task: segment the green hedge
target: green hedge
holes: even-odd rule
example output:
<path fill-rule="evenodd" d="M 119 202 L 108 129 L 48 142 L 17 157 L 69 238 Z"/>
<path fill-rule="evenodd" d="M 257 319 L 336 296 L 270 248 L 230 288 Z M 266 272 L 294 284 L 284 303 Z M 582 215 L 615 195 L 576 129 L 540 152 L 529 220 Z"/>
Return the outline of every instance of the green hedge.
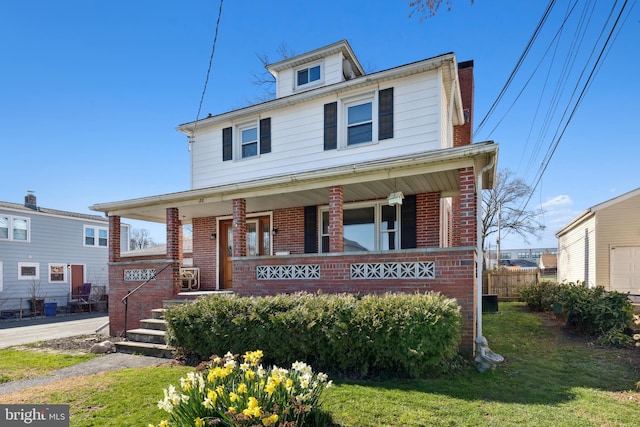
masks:
<path fill-rule="evenodd" d="M 343 294 L 337 295 L 314 295 L 302 293 L 267 297 L 212 296 L 199 299 L 192 303 L 174 307 L 167 311 L 168 342 L 187 355 L 194 355 L 205 361 L 213 354 L 238 353 L 260 349 L 270 358 L 264 362 L 285 366 L 299 360 L 304 361 L 318 370 L 348 376 L 384 376 L 419 377 L 437 373 L 456 356 L 461 335 L 462 316 L 456 301 L 437 294 L 393 294 L 360 296 Z"/>
<path fill-rule="evenodd" d="M 530 309 L 534 311 L 552 311 L 556 304 L 556 311 L 560 311 L 567 317 L 567 325 L 573 327 L 581 333 L 598 337 L 603 344 L 625 345 L 631 343 L 630 328 L 633 317 L 633 309 L 627 295 L 616 291 L 608 292 L 602 286 L 587 288 L 584 284 L 564 283 L 541 283 L 524 289 L 521 294 Z"/>

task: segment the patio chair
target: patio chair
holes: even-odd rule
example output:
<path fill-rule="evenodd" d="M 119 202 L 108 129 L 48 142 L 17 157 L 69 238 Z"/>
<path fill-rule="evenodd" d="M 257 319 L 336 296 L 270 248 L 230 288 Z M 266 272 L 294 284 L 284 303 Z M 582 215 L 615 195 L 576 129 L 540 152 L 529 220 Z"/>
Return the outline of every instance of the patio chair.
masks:
<path fill-rule="evenodd" d="M 86 307 L 90 313 L 92 304 L 90 300 L 91 289 L 92 283 L 85 283 L 80 287 L 76 287 L 72 293 L 71 298 L 69 304 L 73 312 L 82 311 Z"/>

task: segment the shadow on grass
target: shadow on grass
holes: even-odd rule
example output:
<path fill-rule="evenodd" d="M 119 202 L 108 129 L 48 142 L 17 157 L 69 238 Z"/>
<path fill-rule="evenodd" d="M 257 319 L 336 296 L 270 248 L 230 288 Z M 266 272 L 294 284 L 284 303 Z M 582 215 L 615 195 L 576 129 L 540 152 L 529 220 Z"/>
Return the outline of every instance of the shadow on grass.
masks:
<path fill-rule="evenodd" d="M 380 390 L 391 390 L 441 395 L 463 400 L 529 404 L 553 405 L 575 399 L 578 387 L 612 392 L 634 390 L 636 382 L 640 379 L 639 362 L 640 352 L 636 349 L 623 349 L 603 348 L 584 339 L 570 337 L 562 327 L 562 323 L 544 314 L 529 313 L 522 303 L 501 303 L 501 312 L 484 316 L 485 328 L 484 334 L 492 350 L 504 356 L 506 361 L 494 371 L 480 374 L 474 366 L 470 366 L 460 373 L 424 380 L 401 380 L 376 382 L 354 381 L 339 381 L 337 386 L 348 385 L 374 387 Z"/>

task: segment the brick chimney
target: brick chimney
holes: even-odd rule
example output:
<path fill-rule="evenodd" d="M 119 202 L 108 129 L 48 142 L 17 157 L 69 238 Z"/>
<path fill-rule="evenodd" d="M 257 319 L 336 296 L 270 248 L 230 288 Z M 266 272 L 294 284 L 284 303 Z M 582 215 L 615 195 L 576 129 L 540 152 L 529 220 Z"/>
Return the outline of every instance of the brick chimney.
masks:
<path fill-rule="evenodd" d="M 462 101 L 462 105 L 465 119 L 465 125 L 454 126 L 454 138 L 453 143 L 454 147 L 472 144 L 473 109 L 474 101 L 474 95 L 473 60 L 458 63 L 458 76 Z"/>
<path fill-rule="evenodd" d="M 28 193 L 25 197 L 25 199 L 24 206 L 28 208 L 33 210 L 37 210 L 37 203 L 35 194 L 31 191 L 28 191 Z"/>

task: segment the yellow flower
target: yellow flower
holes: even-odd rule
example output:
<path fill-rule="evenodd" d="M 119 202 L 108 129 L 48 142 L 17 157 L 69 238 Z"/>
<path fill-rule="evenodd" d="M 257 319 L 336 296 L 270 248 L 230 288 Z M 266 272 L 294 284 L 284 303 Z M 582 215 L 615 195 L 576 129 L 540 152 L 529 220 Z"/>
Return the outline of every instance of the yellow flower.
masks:
<path fill-rule="evenodd" d="M 204 427 L 205 425 L 205 424 L 204 420 L 199 417 L 197 417 L 194 421 L 194 423 L 195 427 Z"/>
<path fill-rule="evenodd" d="M 224 393 L 224 385 L 220 385 L 216 387 L 216 393 L 217 393 L 219 397 L 223 397 Z"/>
<path fill-rule="evenodd" d="M 266 426 L 270 426 L 275 424 L 278 420 L 278 415 L 276 414 L 271 415 L 271 416 L 264 418 L 261 420 L 263 425 Z"/>
<path fill-rule="evenodd" d="M 274 392 L 275 390 L 276 385 L 274 382 L 270 381 L 269 381 L 264 389 L 265 391 L 266 392 L 270 394 Z"/>
<path fill-rule="evenodd" d="M 243 409 L 243 414 L 250 416 L 257 417 L 261 416 L 261 409 L 256 398 L 252 396 L 253 397 L 249 397 L 248 402 L 248 406 L 244 411 Z"/>
<path fill-rule="evenodd" d="M 237 411 L 237 407 L 231 406 L 233 407 L 229 407 L 228 412 L 232 414 L 235 414 Z"/>
<path fill-rule="evenodd" d="M 239 395 L 233 392 L 230 392 L 229 394 L 230 400 L 231 402 L 235 402 L 241 399 Z"/>
<path fill-rule="evenodd" d="M 162 420 L 159 425 L 158 427 L 169 427 L 169 422 L 166 420 Z"/>
<path fill-rule="evenodd" d="M 240 383 L 237 388 L 237 392 L 241 394 L 246 394 L 248 390 L 247 385 L 244 383 Z"/>
<path fill-rule="evenodd" d="M 245 372 L 245 378 L 248 380 L 254 380 L 255 376 L 255 372 L 252 370 L 250 369 Z"/>

